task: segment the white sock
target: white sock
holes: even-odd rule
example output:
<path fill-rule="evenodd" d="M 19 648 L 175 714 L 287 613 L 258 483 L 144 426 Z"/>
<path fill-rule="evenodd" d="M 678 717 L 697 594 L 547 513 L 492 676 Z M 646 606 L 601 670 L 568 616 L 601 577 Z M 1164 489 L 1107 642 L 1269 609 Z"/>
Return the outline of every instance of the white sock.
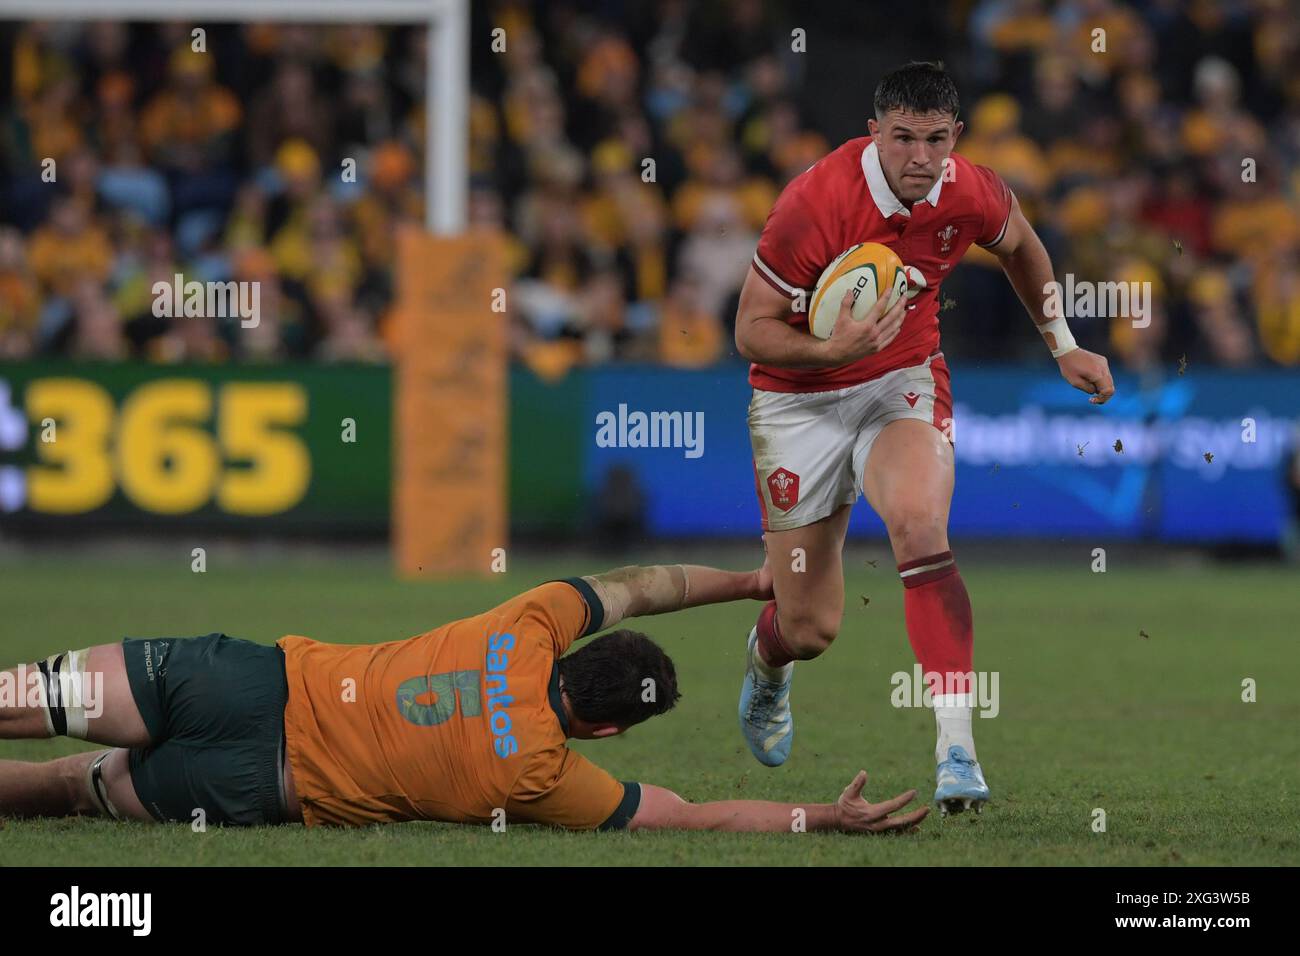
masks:
<path fill-rule="evenodd" d="M 972 731 L 973 694 L 942 694 L 934 696 L 934 707 L 938 737 L 936 747 L 936 762 L 941 762 L 947 758 L 949 746 L 958 745 L 964 748 L 972 760 L 977 760 Z"/>
<path fill-rule="evenodd" d="M 752 657 L 753 664 L 756 674 L 765 680 L 782 684 L 791 675 L 794 664 L 793 660 L 781 666 L 772 666 L 763 659 L 757 642 L 755 642 Z"/>

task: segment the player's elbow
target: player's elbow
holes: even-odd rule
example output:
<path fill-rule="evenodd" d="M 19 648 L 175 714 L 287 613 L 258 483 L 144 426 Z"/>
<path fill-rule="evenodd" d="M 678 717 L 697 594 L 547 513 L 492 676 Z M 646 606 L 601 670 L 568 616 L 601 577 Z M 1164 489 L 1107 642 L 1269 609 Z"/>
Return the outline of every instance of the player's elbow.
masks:
<path fill-rule="evenodd" d="M 692 829 L 692 821 L 693 813 L 697 808 L 674 792 L 665 788 L 642 783 L 642 795 L 639 807 L 628 826 L 628 830 Z"/>
<path fill-rule="evenodd" d="M 752 347 L 750 339 L 752 332 L 753 320 L 737 315 L 734 339 L 737 352 L 745 361 L 754 362 L 759 361 Z"/>
<path fill-rule="evenodd" d="M 754 361 L 747 350 L 745 338 L 742 328 L 743 322 L 737 317 L 734 336 L 734 342 L 737 353 L 743 358 L 748 361 Z"/>

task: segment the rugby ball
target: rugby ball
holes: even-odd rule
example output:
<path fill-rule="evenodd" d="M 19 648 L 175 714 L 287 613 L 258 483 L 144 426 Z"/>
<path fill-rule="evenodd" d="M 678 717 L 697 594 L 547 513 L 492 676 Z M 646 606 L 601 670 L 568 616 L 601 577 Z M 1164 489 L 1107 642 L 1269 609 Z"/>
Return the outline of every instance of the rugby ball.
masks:
<path fill-rule="evenodd" d="M 809 330 L 820 339 L 830 338 L 845 292 L 852 290 L 854 297 L 851 313 L 856 322 L 864 319 L 883 290 L 888 290 L 888 305 L 892 305 L 908 291 L 907 272 L 899 257 L 884 244 L 868 242 L 854 245 L 835 258 L 822 273 L 815 287 L 809 309 Z"/>

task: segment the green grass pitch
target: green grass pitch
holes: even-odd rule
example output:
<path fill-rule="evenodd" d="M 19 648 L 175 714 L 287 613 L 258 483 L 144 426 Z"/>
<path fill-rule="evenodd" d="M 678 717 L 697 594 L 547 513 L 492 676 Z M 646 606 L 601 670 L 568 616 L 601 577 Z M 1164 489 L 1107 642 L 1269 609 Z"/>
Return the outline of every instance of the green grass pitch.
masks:
<path fill-rule="evenodd" d="M 976 740 L 994 800 L 981 816 L 928 817 L 917 835 L 885 838 L 821 834 L 574 834 L 517 825 L 497 834 L 486 828 L 419 823 L 343 832 L 292 827 L 245 830 L 117 823 L 92 819 L 1 822 L 0 865 L 252 865 L 717 864 L 844 865 L 1272 865 L 1300 863 L 1300 631 L 1295 571 L 1276 567 L 1131 565 L 1113 548 L 1107 573 L 1091 573 L 1088 547 L 1075 558 L 1021 566 L 968 559 L 961 565 L 976 609 L 976 668 L 999 673 L 1000 715 L 975 721 Z M 924 801 L 933 793 L 933 717 L 928 711 L 892 707 L 890 676 L 914 665 L 903 627 L 901 589 L 887 556 L 853 545 L 846 554 L 847 602 L 840 638 L 823 658 L 799 665 L 792 696 L 797 732 L 790 762 L 777 770 L 759 766 L 743 747 L 735 717 L 744 642 L 759 605 L 746 603 L 697 609 L 639 622 L 675 659 L 684 696 L 676 710 L 613 740 L 575 745 L 617 777 L 669 786 L 693 801 L 746 798 L 812 803 L 833 800 L 859 767 L 869 771 L 868 794 L 875 800 L 915 786 Z M 510 573 L 472 582 L 399 582 L 374 552 L 351 558 L 212 549 L 206 574 L 191 573 L 187 545 L 174 557 L 0 556 L 0 658 L 5 666 L 128 636 L 225 633 L 267 642 L 292 632 L 339 643 L 397 639 L 480 610 L 543 579 L 602 570 L 612 564 L 675 559 L 662 551 L 614 559 L 577 556 L 512 561 Z M 85 748 L 78 741 L 0 741 L 0 758 L 45 759 Z M 1242 681 L 1256 681 L 1258 702 L 1242 702 Z M 1096 807 L 1106 811 L 1106 832 L 1092 830 Z"/>

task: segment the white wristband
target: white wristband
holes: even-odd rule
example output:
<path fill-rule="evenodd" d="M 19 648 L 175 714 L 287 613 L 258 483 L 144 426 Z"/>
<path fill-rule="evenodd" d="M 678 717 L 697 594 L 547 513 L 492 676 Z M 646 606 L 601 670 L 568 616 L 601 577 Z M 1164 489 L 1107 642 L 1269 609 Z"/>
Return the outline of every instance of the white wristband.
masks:
<path fill-rule="evenodd" d="M 1078 348 L 1076 343 L 1069 329 L 1065 318 L 1061 317 L 1037 326 L 1038 330 L 1043 337 L 1051 352 L 1053 358 L 1058 358 Z"/>

